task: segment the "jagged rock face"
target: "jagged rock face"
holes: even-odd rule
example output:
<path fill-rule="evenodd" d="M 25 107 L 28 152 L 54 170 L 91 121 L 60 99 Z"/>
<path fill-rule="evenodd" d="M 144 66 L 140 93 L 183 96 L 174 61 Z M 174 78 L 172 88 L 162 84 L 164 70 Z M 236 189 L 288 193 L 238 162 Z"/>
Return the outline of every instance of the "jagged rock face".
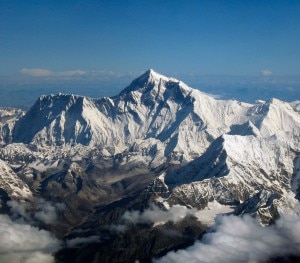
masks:
<path fill-rule="evenodd" d="M 15 173 L 4 161 L 0 160 L 0 189 L 4 190 L 8 195 L 14 198 L 23 199 L 29 199 L 32 195 L 32 193 L 27 184 L 16 175 Z"/>
<path fill-rule="evenodd" d="M 12 134 L 15 123 L 24 113 L 24 112 L 18 109 L 10 108 L 1 108 L 0 106 L 0 145 L 4 145 L 12 142 Z"/>
<path fill-rule="evenodd" d="M 31 109 L 16 123 L 13 133 L 13 141 L 27 143 L 34 142 L 38 144 L 59 145 L 79 143 L 87 146 L 91 139 L 91 132 L 87 121 L 84 117 L 84 108 L 89 107 L 88 103 L 84 97 L 78 97 L 71 95 L 62 95 L 60 94 L 56 96 L 51 95 L 49 96 L 41 96 Z M 24 126 L 28 126 L 29 129 L 24 130 Z"/>
<path fill-rule="evenodd" d="M 263 190 L 252 196 L 242 204 L 236 208 L 234 214 L 239 215 L 249 214 L 253 216 L 258 216 L 261 220 L 262 223 L 268 225 L 278 218 L 279 214 L 276 208 L 276 201 L 282 197 L 277 193 L 273 193 L 267 191 L 267 190 Z"/>

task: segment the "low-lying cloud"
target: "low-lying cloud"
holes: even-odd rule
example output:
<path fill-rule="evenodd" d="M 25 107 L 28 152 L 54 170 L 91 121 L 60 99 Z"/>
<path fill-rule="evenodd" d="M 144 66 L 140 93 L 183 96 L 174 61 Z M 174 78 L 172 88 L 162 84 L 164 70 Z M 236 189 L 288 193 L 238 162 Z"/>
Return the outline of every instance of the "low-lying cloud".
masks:
<path fill-rule="evenodd" d="M 38 211 L 34 213 L 34 218 L 46 224 L 55 224 L 58 218 L 58 214 L 59 212 L 64 210 L 65 209 L 65 205 L 62 203 L 57 203 L 53 204 L 42 199 L 40 199 L 37 203 L 37 205 Z"/>
<path fill-rule="evenodd" d="M 27 209 L 26 206 L 28 204 L 16 201 L 8 201 L 7 203 L 14 218 L 24 220 L 22 221 L 31 222 L 38 221 L 47 224 L 53 224 L 57 222 L 58 218 L 58 214 L 65 209 L 65 205 L 62 203 L 54 203 L 54 204 L 44 200 L 45 199 L 37 199 L 34 203 L 34 209 Z"/>
<path fill-rule="evenodd" d="M 41 262 L 46 263 L 50 263 L 54 262 L 54 258 L 51 254 L 59 249 L 61 244 L 59 240 L 52 236 L 50 232 L 36 228 L 27 224 L 24 224 L 12 221 L 7 215 L 0 215 L 0 263 L 36 263 Z"/>
<path fill-rule="evenodd" d="M 176 222 L 174 223 L 178 222 L 183 219 L 188 215 L 192 215 L 196 213 L 196 209 L 190 209 L 184 206 L 176 205 L 175 205 L 171 207 L 167 210 L 162 210 L 157 206 L 153 204 L 151 204 L 149 209 L 144 210 L 143 212 L 137 211 L 126 211 L 122 217 L 122 219 L 126 222 L 130 222 L 135 224 L 140 223 L 146 223 L 163 224 L 169 221 Z"/>
<path fill-rule="evenodd" d="M 154 262 L 157 263 L 192 262 L 203 263 L 225 263 L 230 262 L 234 263 L 243 262 L 263 262 L 275 256 L 296 255 L 300 255 L 300 220 L 299 216 L 285 216 L 281 218 L 272 226 L 264 227 L 255 219 L 249 216 L 240 217 L 234 216 L 223 216 L 217 218 L 216 222 L 211 232 L 206 234 L 201 241 L 196 242 L 194 245 L 184 250 L 179 250 L 176 252 L 171 252 L 162 258 Z"/>
<path fill-rule="evenodd" d="M 163 210 L 157 206 L 155 204 L 151 203 L 149 208 L 144 210 L 143 212 L 137 211 L 136 210 L 132 211 L 126 211 L 122 216 L 120 220 L 120 224 L 112 224 L 106 227 L 115 232 L 125 232 L 128 228 L 128 224 L 154 224 L 154 226 L 164 224 L 169 221 L 176 223 L 182 220 L 189 215 L 197 215 L 197 210 L 193 208 L 191 209 L 184 206 L 175 205 L 166 210 Z"/>

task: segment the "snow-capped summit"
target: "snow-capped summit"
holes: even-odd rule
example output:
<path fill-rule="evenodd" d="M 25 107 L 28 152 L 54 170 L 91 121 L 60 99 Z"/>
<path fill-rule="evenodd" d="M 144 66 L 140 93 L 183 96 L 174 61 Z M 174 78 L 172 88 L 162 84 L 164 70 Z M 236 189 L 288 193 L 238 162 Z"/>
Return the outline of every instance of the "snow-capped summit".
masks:
<path fill-rule="evenodd" d="M 156 85 L 158 85 L 162 82 L 166 83 L 170 82 L 175 83 L 179 83 L 180 81 L 176 79 L 167 77 L 156 72 L 152 69 L 149 69 L 143 74 L 139 77 L 132 81 L 132 83 L 119 94 L 123 95 L 130 92 L 136 91 L 143 92 L 147 89 L 152 88 Z"/>
<path fill-rule="evenodd" d="M 176 79 L 167 77 L 158 73 L 151 69 L 136 79 L 126 88 L 120 93 L 120 97 L 126 100 L 139 96 L 139 94 L 143 94 L 141 100 L 148 100 L 148 102 L 153 101 L 159 102 L 168 98 L 171 97 L 175 100 L 182 100 L 194 90 L 182 82 Z"/>

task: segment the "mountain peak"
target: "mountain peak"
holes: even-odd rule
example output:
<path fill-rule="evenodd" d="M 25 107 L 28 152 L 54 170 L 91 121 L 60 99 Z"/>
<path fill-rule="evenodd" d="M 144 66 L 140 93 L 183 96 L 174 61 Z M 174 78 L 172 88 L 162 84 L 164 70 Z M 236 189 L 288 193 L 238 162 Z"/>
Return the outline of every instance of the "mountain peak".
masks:
<path fill-rule="evenodd" d="M 170 82 L 180 83 L 181 81 L 177 79 L 172 77 L 168 77 L 159 73 L 152 69 L 147 70 L 144 74 L 144 75 L 148 75 L 148 76 L 152 81 L 156 82 L 160 82 L 162 80 L 167 82 L 171 81 Z"/>
<path fill-rule="evenodd" d="M 168 77 L 157 72 L 152 69 L 148 69 L 147 71 L 140 76 L 134 80 L 133 80 L 131 84 L 122 91 L 121 91 L 120 95 L 124 95 L 134 91 L 140 90 L 139 91 L 143 92 L 147 89 L 152 88 L 156 86 L 159 86 L 162 82 L 167 83 L 172 83 L 183 86 L 187 87 L 184 83 L 177 79 Z"/>
<path fill-rule="evenodd" d="M 159 82 L 160 80 L 169 81 L 179 82 L 179 80 L 172 78 L 170 78 L 157 72 L 152 69 L 150 69 L 146 71 L 142 76 L 144 76 L 148 77 L 148 79 L 153 81 L 157 81 Z"/>

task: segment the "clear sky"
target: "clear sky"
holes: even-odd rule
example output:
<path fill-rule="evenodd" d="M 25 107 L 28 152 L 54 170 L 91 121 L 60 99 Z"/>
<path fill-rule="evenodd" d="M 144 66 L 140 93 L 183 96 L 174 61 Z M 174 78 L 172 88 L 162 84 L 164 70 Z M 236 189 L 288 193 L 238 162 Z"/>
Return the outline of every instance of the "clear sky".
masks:
<path fill-rule="evenodd" d="M 300 0 L 279 0 L 218 0 L 197 1 L 191 0 L 97 0 L 0 0 L 0 76 L 3 83 L 9 77 L 15 79 L 27 76 L 27 84 L 35 79 L 64 78 L 110 78 L 124 76 L 135 76 L 149 68 L 170 76 L 219 75 L 242 76 L 300 75 Z"/>

